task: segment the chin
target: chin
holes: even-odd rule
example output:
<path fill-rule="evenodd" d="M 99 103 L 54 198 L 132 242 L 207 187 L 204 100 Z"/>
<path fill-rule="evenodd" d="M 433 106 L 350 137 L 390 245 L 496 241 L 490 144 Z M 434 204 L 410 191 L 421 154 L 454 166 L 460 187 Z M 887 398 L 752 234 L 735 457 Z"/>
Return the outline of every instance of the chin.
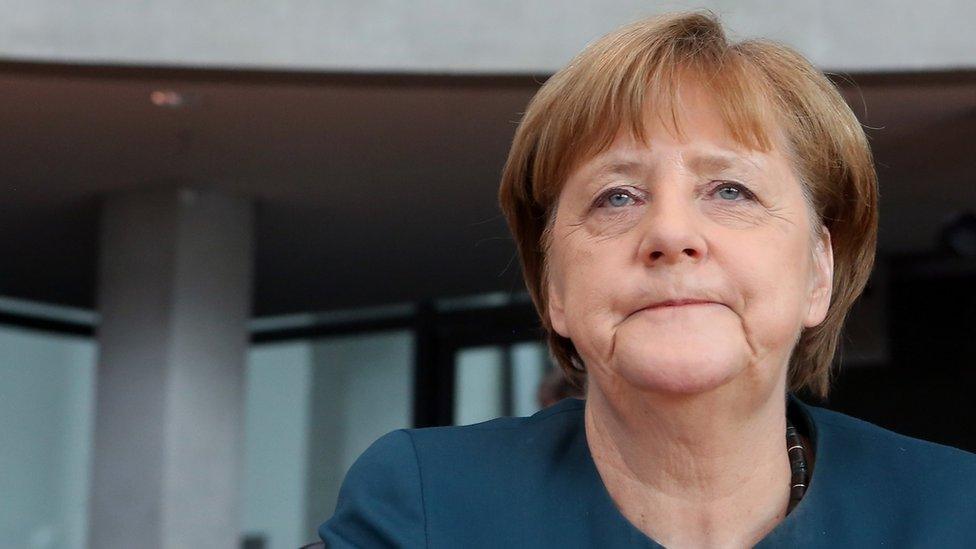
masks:
<path fill-rule="evenodd" d="M 638 323 L 629 323 L 617 331 L 613 352 L 609 365 L 614 375 L 635 389 L 649 392 L 678 395 L 691 395 L 705 393 L 729 383 L 747 369 L 749 354 L 748 347 L 737 325 L 731 324 L 726 317 L 715 317 L 705 329 L 699 322 L 677 327 L 673 324 L 653 327 Z"/>
<path fill-rule="evenodd" d="M 689 396 L 706 393 L 721 387 L 734 379 L 737 372 L 732 371 L 728 368 L 694 362 L 682 364 L 655 364 L 636 367 L 622 366 L 618 372 L 625 381 L 634 388 L 646 392 L 679 396 Z"/>
<path fill-rule="evenodd" d="M 678 349 L 672 347 L 663 352 L 649 344 L 630 347 L 624 345 L 617 348 L 611 366 L 615 374 L 633 388 L 642 391 L 679 396 L 687 396 L 709 392 L 730 382 L 746 370 L 747 358 L 739 349 L 712 345 L 704 347 L 695 346 Z"/>

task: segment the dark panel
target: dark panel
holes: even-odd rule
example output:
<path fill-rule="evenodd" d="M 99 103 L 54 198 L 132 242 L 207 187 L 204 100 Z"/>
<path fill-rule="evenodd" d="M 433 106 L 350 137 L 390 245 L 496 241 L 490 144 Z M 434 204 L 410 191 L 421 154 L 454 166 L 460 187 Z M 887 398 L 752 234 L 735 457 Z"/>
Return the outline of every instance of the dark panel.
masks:
<path fill-rule="evenodd" d="M 67 203 L 35 204 L 18 207 L 0 193 L 0 257 L 4 258 L 0 263 L 0 295 L 93 310 L 96 302 L 97 236 L 98 221 L 96 200 L 73 200 Z"/>
<path fill-rule="evenodd" d="M 829 407 L 872 422 L 900 433 L 976 452 L 976 302 L 976 259 L 927 255 L 899 256 L 891 261 L 888 303 L 891 364 L 868 367 L 851 367 L 841 371 L 828 402 Z"/>
<path fill-rule="evenodd" d="M 976 452 L 976 381 L 971 358 L 967 364 L 957 364 L 953 367 L 928 368 L 923 362 L 913 369 L 886 366 L 852 367 L 841 372 L 826 406 L 905 435 Z"/>
<path fill-rule="evenodd" d="M 891 339 L 892 366 L 913 371 L 973 371 L 976 367 L 976 258 L 917 256 L 895 258 L 892 263 L 889 291 L 889 331 Z"/>

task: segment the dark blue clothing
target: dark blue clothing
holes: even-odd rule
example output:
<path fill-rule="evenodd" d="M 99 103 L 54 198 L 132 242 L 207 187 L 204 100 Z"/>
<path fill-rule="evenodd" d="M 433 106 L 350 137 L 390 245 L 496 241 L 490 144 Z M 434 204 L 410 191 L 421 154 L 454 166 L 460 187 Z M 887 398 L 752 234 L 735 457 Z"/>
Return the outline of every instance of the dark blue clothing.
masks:
<path fill-rule="evenodd" d="M 604 486 L 590 454 L 585 435 L 582 400 L 567 399 L 528 418 L 502 418 L 470 426 L 399 430 L 379 438 L 353 465 L 342 486 L 334 516 L 320 527 L 319 533 L 328 548 L 419 547 L 444 548 L 558 547 L 660 547 L 621 515 Z M 815 447 L 815 462 L 811 482 L 803 500 L 757 547 L 871 548 L 876 547 L 976 548 L 976 454 L 902 436 L 845 415 L 804 404 L 791 397 L 789 411 L 792 421 L 808 433 Z"/>

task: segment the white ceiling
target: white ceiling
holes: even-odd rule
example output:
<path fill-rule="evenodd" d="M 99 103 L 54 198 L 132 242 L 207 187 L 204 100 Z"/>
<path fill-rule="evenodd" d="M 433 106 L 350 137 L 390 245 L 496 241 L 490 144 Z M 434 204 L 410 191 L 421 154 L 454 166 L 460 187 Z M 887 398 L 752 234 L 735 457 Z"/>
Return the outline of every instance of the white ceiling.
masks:
<path fill-rule="evenodd" d="M 284 69 L 327 71 L 440 73 L 550 73 L 564 65 L 588 43 L 626 23 L 661 12 L 708 9 L 717 14 L 733 39 L 761 37 L 790 44 L 818 66 L 851 70 L 931 70 L 935 68 L 970 68 L 976 67 L 976 35 L 972 31 L 976 5 L 970 0 L 897 0 L 869 1 L 829 0 L 786 2 L 774 0 L 671 0 L 663 3 L 644 0 L 411 0 L 357 0 L 246 2 L 238 0 L 145 0 L 121 3 L 116 0 L 65 2 L 61 0 L 0 0 L 0 56 L 13 59 L 86 63 Z"/>

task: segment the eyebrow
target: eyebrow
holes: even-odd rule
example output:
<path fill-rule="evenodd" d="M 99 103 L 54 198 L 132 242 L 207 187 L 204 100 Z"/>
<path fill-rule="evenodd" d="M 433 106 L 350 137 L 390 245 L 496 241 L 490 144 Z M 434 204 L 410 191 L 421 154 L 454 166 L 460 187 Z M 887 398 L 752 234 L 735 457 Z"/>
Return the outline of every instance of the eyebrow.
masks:
<path fill-rule="evenodd" d="M 718 171 L 737 168 L 743 168 L 751 170 L 760 170 L 759 166 L 754 160 L 736 154 L 710 153 L 701 153 L 693 156 L 688 161 L 688 166 L 697 172 Z M 608 158 L 594 169 L 594 175 L 615 174 L 631 175 L 646 170 L 651 167 L 638 161 L 619 158 Z"/>
<path fill-rule="evenodd" d="M 711 153 L 697 155 L 693 157 L 688 161 L 688 165 L 696 172 L 720 171 L 738 168 L 744 168 L 748 170 L 759 170 L 758 164 L 753 160 L 734 154 L 716 154 Z"/>
<path fill-rule="evenodd" d="M 617 158 L 611 158 L 598 165 L 594 171 L 595 175 L 612 174 L 624 174 L 626 175 L 633 174 L 646 169 L 647 167 L 639 162 L 630 160 L 625 160 Z"/>

